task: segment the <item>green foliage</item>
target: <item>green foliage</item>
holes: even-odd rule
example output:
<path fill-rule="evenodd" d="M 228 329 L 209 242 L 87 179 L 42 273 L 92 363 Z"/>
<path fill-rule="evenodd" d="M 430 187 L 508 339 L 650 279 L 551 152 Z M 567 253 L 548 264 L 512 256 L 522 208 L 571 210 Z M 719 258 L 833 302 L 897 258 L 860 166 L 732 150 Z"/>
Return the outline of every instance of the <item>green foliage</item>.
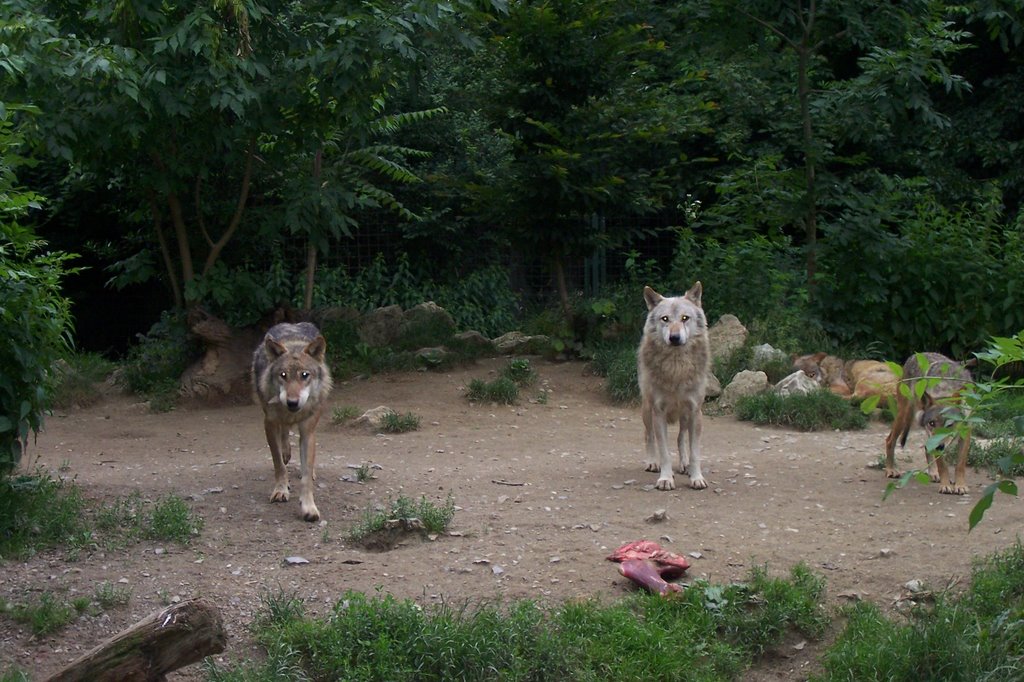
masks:
<path fill-rule="evenodd" d="M 835 234 L 822 259 L 832 274 L 821 294 L 829 309 L 823 312 L 829 332 L 842 339 L 873 338 L 897 358 L 922 349 L 938 350 L 959 358 L 984 345 L 988 338 L 1024 328 L 1024 313 L 1007 292 L 1024 283 L 1024 239 L 1018 226 L 1005 225 L 1000 219 L 998 203 L 990 199 L 984 204 L 950 209 L 927 197 L 912 209 L 898 214 L 897 237 L 882 235 L 870 239 L 883 242 L 862 247 L 866 229 Z M 849 249 L 858 248 L 858 259 L 849 259 Z"/>
<path fill-rule="evenodd" d="M 481 379 L 472 379 L 467 388 L 466 395 L 467 399 L 473 402 L 490 402 L 510 405 L 515 403 L 519 396 L 519 386 L 513 381 L 506 377 L 499 377 L 491 381 L 487 382 Z"/>
<path fill-rule="evenodd" d="M 417 430 L 420 425 L 420 417 L 412 412 L 401 413 L 391 410 L 383 415 L 381 421 L 381 430 L 386 433 L 403 433 Z"/>
<path fill-rule="evenodd" d="M 813 678 L 820 681 L 862 679 L 938 679 L 964 682 L 978 680 L 1015 680 L 1024 675 L 1024 642 L 1019 634 L 1024 618 L 1024 550 L 1019 544 L 978 563 L 973 572 L 969 590 L 964 595 L 938 594 L 933 606 L 920 606 L 910 613 L 909 622 L 887 618 L 879 607 L 869 602 L 861 602 L 845 610 L 846 626 L 824 658 L 824 673 Z"/>
<path fill-rule="evenodd" d="M 182 544 L 188 544 L 192 538 L 200 533 L 204 525 L 204 519 L 196 514 L 184 499 L 174 494 L 170 494 L 164 497 L 154 501 L 145 518 L 142 531 L 144 537 L 151 540 L 176 542 Z"/>
<path fill-rule="evenodd" d="M 236 680 L 241 669 L 248 679 L 267 680 L 272 670 L 289 669 L 289 679 L 404 680 L 577 680 L 734 679 L 793 630 L 808 638 L 820 638 L 829 623 L 822 605 L 824 581 L 803 566 L 796 566 L 788 579 L 770 577 L 764 569 L 753 571 L 748 582 L 722 586 L 699 581 L 671 599 L 640 593 L 610 605 L 594 600 L 575 600 L 546 608 L 527 599 L 506 604 L 454 605 L 448 602 L 423 607 L 410 600 L 348 592 L 342 596 L 326 619 L 303 618 L 301 605 L 285 595 L 268 602 L 257 619 L 256 637 L 268 651 L 266 664 L 213 669 L 212 680 Z"/>
<path fill-rule="evenodd" d="M 32 230 L 17 224 L 29 211 L 40 207 L 41 197 L 17 185 L 16 170 L 31 163 L 21 155 L 22 133 L 15 123 L 17 113 L 31 114 L 35 109 L 0 102 L 0 303 L 0 402 L 0 477 L 19 463 L 31 434 L 39 433 L 44 415 L 50 404 L 50 394 L 54 381 L 52 369 L 56 362 L 70 351 L 72 323 L 69 301 L 61 293 L 62 280 L 75 270 L 66 265 L 73 255 L 47 250 L 45 242 L 36 238 Z"/>
<path fill-rule="evenodd" d="M 42 472 L 32 475 L 10 476 L 0 477 L 0 558 L 23 557 L 42 549 L 63 545 L 73 549 L 91 541 L 91 536 L 83 518 L 85 504 L 79 488 L 73 483 L 54 479 Z"/>
<path fill-rule="evenodd" d="M 528 386 L 536 382 L 537 378 L 537 374 L 528 358 L 511 358 L 502 371 L 502 376 L 514 382 L 521 387 Z"/>
<path fill-rule="evenodd" d="M 607 345 L 600 347 L 594 351 L 592 365 L 596 373 L 605 377 L 605 389 L 609 396 L 616 404 L 629 405 L 639 404 L 640 398 L 637 369 L 636 344 Z"/>
<path fill-rule="evenodd" d="M 180 313 L 165 312 L 146 335 L 140 335 L 139 343 L 131 348 L 124 363 L 124 379 L 129 390 L 148 399 L 154 411 L 165 411 L 172 408 L 176 399 L 181 376 L 190 363 L 196 356 L 196 346 L 189 334 L 184 315 Z"/>
<path fill-rule="evenodd" d="M 404 496 L 389 500 L 385 508 L 365 510 L 362 520 L 350 529 L 347 536 L 349 541 L 382 548 L 389 547 L 393 536 L 411 532 L 438 534 L 445 532 L 455 514 L 455 505 L 450 492 L 445 502 L 440 505 L 421 497 L 418 503 Z"/>
<path fill-rule="evenodd" d="M 786 239 L 755 236 L 721 242 L 714 238 L 699 238 L 690 230 L 680 230 L 669 281 L 684 282 L 702 281 L 704 295 L 702 301 L 710 325 L 724 314 L 734 314 L 751 331 L 751 337 L 779 348 L 795 348 L 813 345 L 815 325 L 807 318 L 807 291 L 799 250 Z"/>
<path fill-rule="evenodd" d="M 789 427 L 804 431 L 811 431 L 828 429 L 853 430 L 865 428 L 868 422 L 866 415 L 847 401 L 829 391 L 822 390 L 807 394 L 798 394 L 783 396 L 771 391 L 739 398 L 735 406 L 735 416 L 742 421 L 751 421 L 755 423 Z"/>

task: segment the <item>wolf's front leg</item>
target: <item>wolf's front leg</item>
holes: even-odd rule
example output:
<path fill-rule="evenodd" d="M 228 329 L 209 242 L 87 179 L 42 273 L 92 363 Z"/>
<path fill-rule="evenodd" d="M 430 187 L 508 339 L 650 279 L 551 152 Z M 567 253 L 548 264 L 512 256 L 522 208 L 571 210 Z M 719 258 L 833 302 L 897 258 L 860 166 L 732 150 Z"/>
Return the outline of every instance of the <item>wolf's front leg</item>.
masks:
<path fill-rule="evenodd" d="M 300 512 L 304 520 L 311 522 L 319 521 L 320 514 L 314 502 L 313 483 L 316 455 L 316 441 L 315 430 L 319 414 L 300 424 L 299 428 L 300 434 L 300 471 L 301 477 Z"/>
<path fill-rule="evenodd" d="M 697 490 L 707 488 L 707 483 L 702 474 L 701 466 L 702 418 L 700 407 L 696 406 L 695 412 L 689 420 L 689 459 L 688 472 L 690 479 L 690 487 Z"/>
<path fill-rule="evenodd" d="M 675 489 L 672 462 L 672 457 L 668 445 L 667 422 L 664 413 L 655 413 L 653 421 L 656 448 L 660 461 L 660 474 L 655 486 L 658 490 L 671 490 Z"/>
<path fill-rule="evenodd" d="M 283 457 L 283 453 L 287 452 L 288 442 L 288 428 L 277 423 L 268 418 L 265 421 L 265 431 L 268 444 L 270 448 L 275 472 L 275 484 L 270 498 L 270 502 L 288 502 L 289 496 L 288 475 L 286 465 L 286 461 Z"/>

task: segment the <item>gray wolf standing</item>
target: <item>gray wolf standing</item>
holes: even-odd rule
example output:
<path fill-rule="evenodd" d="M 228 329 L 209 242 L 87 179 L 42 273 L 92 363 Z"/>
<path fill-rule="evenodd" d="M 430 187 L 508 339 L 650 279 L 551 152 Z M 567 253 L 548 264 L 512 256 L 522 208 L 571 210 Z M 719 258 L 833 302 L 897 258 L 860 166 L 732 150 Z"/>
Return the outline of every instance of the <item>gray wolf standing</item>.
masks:
<path fill-rule="evenodd" d="M 270 328 L 253 354 L 252 379 L 256 397 L 264 413 L 265 432 L 275 468 L 275 482 L 270 502 L 287 502 L 289 498 L 287 465 L 291 456 L 289 437 L 291 428 L 297 428 L 299 436 L 301 485 L 300 512 L 305 521 L 315 522 L 321 517 L 314 501 L 312 483 L 315 479 L 316 449 L 315 430 L 321 416 L 324 402 L 333 387 L 331 375 L 325 361 L 326 341 L 314 324 L 305 322 L 296 324 L 282 323 Z"/>
<path fill-rule="evenodd" d="M 655 487 L 661 490 L 675 489 L 671 456 L 668 445 L 668 425 L 678 421 L 680 426 L 677 442 L 679 457 L 679 471 L 689 475 L 691 489 L 703 489 L 708 487 L 701 470 L 702 409 L 710 367 L 710 352 L 706 318 L 701 306 L 702 286 L 698 280 L 682 297 L 664 297 L 649 287 L 644 288 L 644 297 L 649 310 L 638 352 L 638 379 L 642 400 L 642 410 L 647 458 L 646 471 L 661 471 Z"/>
<path fill-rule="evenodd" d="M 897 478 L 902 474 L 895 468 L 894 453 L 897 440 L 904 446 L 915 415 L 921 409 L 920 424 L 930 439 L 935 429 L 947 426 L 947 416 L 960 415 L 959 392 L 972 382 L 971 374 L 963 365 L 941 354 L 928 352 L 912 355 L 903 366 L 903 381 L 908 383 L 910 397 L 904 396 L 902 390 L 897 390 L 897 414 L 886 440 L 886 475 L 891 478 Z M 940 454 L 934 457 L 926 448 L 928 471 L 932 481 L 941 483 L 940 493 L 964 495 L 968 490 L 965 479 L 966 464 L 970 443 L 970 431 L 960 440 L 954 481 L 949 481 L 945 443 L 939 445 Z M 934 385 L 930 385 L 918 399 L 915 387 L 920 380 L 939 379 Z M 924 358 L 924 368 L 918 359 L 918 354 Z"/>

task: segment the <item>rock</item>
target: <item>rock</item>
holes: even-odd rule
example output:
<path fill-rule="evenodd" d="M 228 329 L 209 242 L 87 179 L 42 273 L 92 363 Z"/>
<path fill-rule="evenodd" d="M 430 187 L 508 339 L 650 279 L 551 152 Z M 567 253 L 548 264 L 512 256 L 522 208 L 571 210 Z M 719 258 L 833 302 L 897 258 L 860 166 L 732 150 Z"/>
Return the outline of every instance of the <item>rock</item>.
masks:
<path fill-rule="evenodd" d="M 482 354 L 494 352 L 495 347 L 491 340 L 479 332 L 474 330 L 468 330 L 454 335 L 448 342 L 450 346 L 468 351 Z"/>
<path fill-rule="evenodd" d="M 737 400 L 741 397 L 758 394 L 768 389 L 767 375 L 761 371 L 743 370 L 736 375 L 733 380 L 723 391 L 718 404 L 724 408 L 730 408 L 734 406 Z"/>
<path fill-rule="evenodd" d="M 360 340 L 370 346 L 379 347 L 391 345 L 401 336 L 404 320 L 403 312 L 400 306 L 392 305 L 378 308 L 364 316 L 359 323 L 357 329 Z"/>
<path fill-rule="evenodd" d="M 789 357 L 784 351 L 775 348 L 768 343 L 758 345 L 753 348 L 752 361 L 756 368 L 762 368 L 766 365 L 775 362 L 789 363 Z"/>
<path fill-rule="evenodd" d="M 400 329 L 400 333 L 403 338 L 417 338 L 426 343 L 442 343 L 448 340 L 454 333 L 456 329 L 456 324 L 452 316 L 444 309 L 432 301 L 427 301 L 411 308 L 403 313 Z"/>
<path fill-rule="evenodd" d="M 734 315 L 727 314 L 720 317 L 718 321 L 709 328 L 708 332 L 713 360 L 726 357 L 736 350 L 744 345 L 748 336 L 748 331 Z"/>
<path fill-rule="evenodd" d="M 922 581 L 918 579 L 913 579 L 904 584 L 904 588 L 908 590 L 910 593 L 915 594 L 921 593 L 925 589 Z"/>
<path fill-rule="evenodd" d="M 549 337 L 542 335 L 529 336 L 519 331 L 512 331 L 495 338 L 492 342 L 496 350 L 502 354 L 522 355 L 537 354 L 543 354 L 551 349 L 551 342 Z"/>
<path fill-rule="evenodd" d="M 667 509 L 659 509 L 644 519 L 649 523 L 657 523 L 666 521 L 668 518 Z"/>
<path fill-rule="evenodd" d="M 291 556 L 285 558 L 285 563 L 288 565 L 301 565 L 311 563 L 303 557 L 299 556 Z"/>
<path fill-rule="evenodd" d="M 720 397 L 722 390 L 721 383 L 713 373 L 709 373 L 705 396 L 706 399 L 714 399 Z"/>
<path fill-rule="evenodd" d="M 803 371 L 798 370 L 779 381 L 772 389 L 774 392 L 782 396 L 795 395 L 806 395 L 817 391 L 821 389 L 821 385 Z"/>
<path fill-rule="evenodd" d="M 355 424 L 364 425 L 374 429 L 380 428 L 384 418 L 388 414 L 395 411 L 391 408 L 382 405 L 369 409 L 354 421 Z"/>

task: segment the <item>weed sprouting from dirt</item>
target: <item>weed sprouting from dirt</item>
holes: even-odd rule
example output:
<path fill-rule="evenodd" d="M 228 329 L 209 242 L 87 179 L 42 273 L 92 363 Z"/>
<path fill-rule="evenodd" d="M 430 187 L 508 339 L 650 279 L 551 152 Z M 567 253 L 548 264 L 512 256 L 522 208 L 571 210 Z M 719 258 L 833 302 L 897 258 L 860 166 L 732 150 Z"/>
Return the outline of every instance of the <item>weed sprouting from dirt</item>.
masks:
<path fill-rule="evenodd" d="M 420 417 L 411 412 L 401 413 L 393 411 L 388 411 L 382 415 L 381 422 L 381 430 L 386 433 L 403 433 L 416 430 L 420 427 Z"/>
<path fill-rule="evenodd" d="M 389 500 L 388 504 L 382 508 L 365 510 L 362 520 L 350 529 L 347 537 L 350 542 L 358 543 L 373 549 L 389 549 L 400 537 L 410 533 L 439 534 L 445 531 L 454 516 L 455 506 L 450 492 L 443 504 L 438 504 L 421 497 L 418 502 L 404 496 Z"/>

